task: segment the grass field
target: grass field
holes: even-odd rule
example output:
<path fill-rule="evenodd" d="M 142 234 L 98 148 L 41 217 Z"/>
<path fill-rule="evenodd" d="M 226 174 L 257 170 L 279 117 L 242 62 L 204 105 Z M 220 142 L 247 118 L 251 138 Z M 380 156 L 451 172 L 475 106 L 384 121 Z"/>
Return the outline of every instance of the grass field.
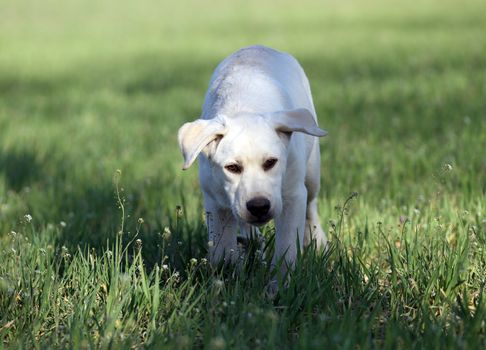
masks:
<path fill-rule="evenodd" d="M 233 348 L 322 348 L 359 349 L 371 348 L 486 349 L 486 302 L 483 290 L 486 282 L 486 1 L 286 1 L 282 2 L 244 1 L 120 1 L 2 0 L 0 10 L 0 348 Z M 273 301 L 265 295 L 265 286 L 272 273 L 254 251 L 242 269 L 212 270 L 205 260 L 207 241 L 196 167 L 182 173 L 182 158 L 177 148 L 176 133 L 181 123 L 198 118 L 209 77 L 218 62 L 237 48 L 257 43 L 288 51 L 298 58 L 309 76 L 320 123 L 330 134 L 321 141 L 322 164 L 321 219 L 332 243 L 329 255 L 307 250 L 300 257 L 288 288 L 282 289 Z M 271 240 L 273 227 L 264 230 Z"/>

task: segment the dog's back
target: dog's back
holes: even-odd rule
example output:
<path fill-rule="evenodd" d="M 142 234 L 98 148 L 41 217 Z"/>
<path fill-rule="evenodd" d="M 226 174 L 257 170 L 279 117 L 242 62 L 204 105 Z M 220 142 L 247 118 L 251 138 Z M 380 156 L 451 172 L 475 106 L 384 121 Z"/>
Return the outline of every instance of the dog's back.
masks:
<path fill-rule="evenodd" d="M 290 55 L 264 46 L 252 46 L 241 49 L 228 57 L 219 64 L 212 76 L 206 96 L 203 109 L 203 119 L 210 119 L 217 113 L 225 113 L 229 118 L 233 114 L 243 111 L 250 112 L 271 112 L 279 110 L 298 108 L 306 108 L 315 116 L 315 111 L 311 97 L 309 84 L 304 72 L 297 60 Z"/>

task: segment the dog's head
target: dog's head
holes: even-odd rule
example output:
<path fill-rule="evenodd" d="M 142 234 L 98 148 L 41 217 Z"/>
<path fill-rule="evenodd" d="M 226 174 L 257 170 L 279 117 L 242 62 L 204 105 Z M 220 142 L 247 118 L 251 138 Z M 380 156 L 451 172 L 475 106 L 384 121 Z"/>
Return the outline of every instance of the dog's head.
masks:
<path fill-rule="evenodd" d="M 242 221 L 256 225 L 264 224 L 281 213 L 282 207 L 282 180 L 287 169 L 288 146 L 292 132 L 300 132 L 315 136 L 325 136 L 326 132 L 318 127 L 311 113 L 306 109 L 293 110 L 264 114 L 242 113 L 228 118 L 220 114 L 211 120 L 201 119 L 183 125 L 180 129 L 178 135 L 179 144 L 184 158 L 183 170 L 189 167 L 201 152 L 209 161 L 211 165 L 211 174 L 204 174 L 211 178 L 211 187 L 223 192 L 224 202 L 220 204 L 230 206 L 234 215 Z"/>

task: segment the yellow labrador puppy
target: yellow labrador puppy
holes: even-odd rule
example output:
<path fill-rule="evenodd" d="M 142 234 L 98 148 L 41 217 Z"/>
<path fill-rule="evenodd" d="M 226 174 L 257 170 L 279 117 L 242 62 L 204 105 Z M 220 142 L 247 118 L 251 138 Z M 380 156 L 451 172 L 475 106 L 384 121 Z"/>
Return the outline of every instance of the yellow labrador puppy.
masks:
<path fill-rule="evenodd" d="M 297 255 L 297 240 L 302 248 L 314 240 L 320 249 L 328 243 L 319 221 L 316 201 L 320 180 L 320 155 L 318 137 L 326 136 L 326 132 L 318 127 L 316 114 L 307 77 L 298 62 L 291 55 L 261 46 L 252 46 L 240 50 L 223 60 L 214 72 L 209 85 L 200 119 L 183 125 L 178 132 L 179 145 L 184 158 L 184 169 L 188 169 L 199 155 L 199 176 L 204 198 L 210 247 L 209 256 L 212 263 L 217 264 L 222 260 L 233 261 L 237 258 L 237 234 L 248 236 L 254 226 L 264 225 L 273 218 L 276 228 L 274 264 L 283 259 L 282 272 L 293 266 Z"/>

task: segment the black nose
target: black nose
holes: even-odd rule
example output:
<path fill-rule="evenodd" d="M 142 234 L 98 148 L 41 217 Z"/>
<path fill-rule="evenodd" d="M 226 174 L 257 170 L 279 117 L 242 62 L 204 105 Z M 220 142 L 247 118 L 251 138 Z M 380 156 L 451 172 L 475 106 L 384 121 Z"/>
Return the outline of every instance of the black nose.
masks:
<path fill-rule="evenodd" d="M 246 203 L 246 206 L 248 210 L 253 216 L 258 217 L 263 217 L 268 214 L 270 207 L 270 201 L 267 199 L 263 197 L 257 197 L 252 199 Z"/>

